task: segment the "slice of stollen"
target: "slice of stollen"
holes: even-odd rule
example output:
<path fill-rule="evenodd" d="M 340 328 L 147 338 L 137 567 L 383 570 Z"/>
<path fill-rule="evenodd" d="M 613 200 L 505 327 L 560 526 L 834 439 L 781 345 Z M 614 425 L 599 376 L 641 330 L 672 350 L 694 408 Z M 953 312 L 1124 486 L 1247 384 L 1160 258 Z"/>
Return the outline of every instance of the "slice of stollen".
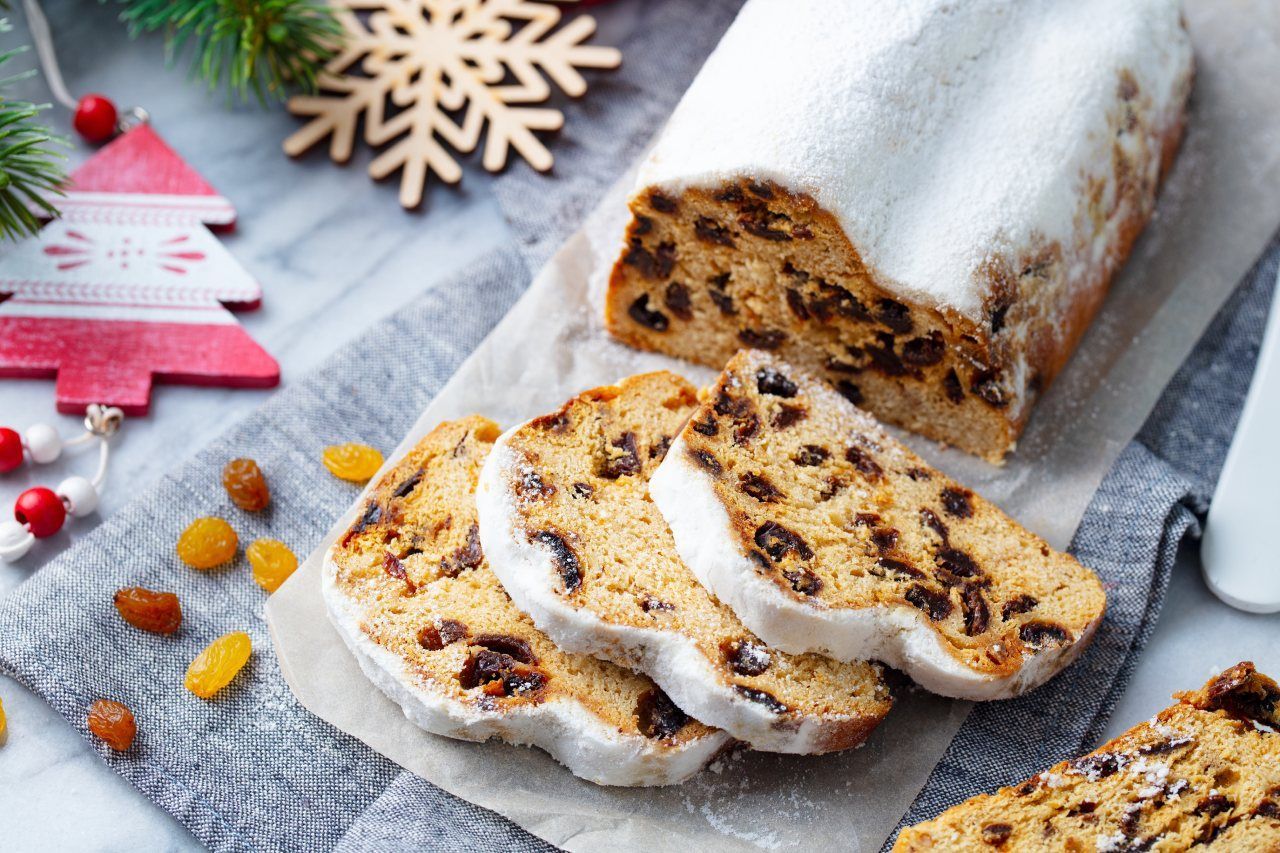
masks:
<path fill-rule="evenodd" d="M 580 394 L 557 411 L 507 431 L 497 442 L 482 472 L 478 493 L 481 539 L 494 571 L 517 605 L 562 648 L 594 654 L 648 674 L 684 711 L 764 751 L 819 754 L 860 744 L 890 709 L 891 699 L 878 664 L 839 663 L 817 655 L 787 655 L 766 647 L 723 605 L 710 596 L 678 558 L 668 527 L 648 497 L 647 480 L 698 401 L 693 387 L 676 375 L 658 371 Z"/>
<path fill-rule="evenodd" d="M 1070 556 L 1055 551 L 988 502 L 926 464 L 830 386 L 767 352 L 738 352 L 675 441 L 651 483 L 652 497 L 672 529 L 679 554 L 697 577 L 768 644 L 791 653 L 818 652 L 842 660 L 877 659 L 902 670 L 927 689 L 956 698 L 989 699 L 1013 696 L 1039 685 L 1072 661 L 1089 642 L 1104 613 L 1105 598 L 1099 579 Z"/>
<path fill-rule="evenodd" d="M 601 785 L 659 785 L 677 783 L 694 774 L 732 739 L 684 714 L 649 678 L 589 656 L 561 651 L 516 609 L 489 568 L 478 541 L 474 495 L 479 469 L 500 429 L 486 418 L 472 417 L 439 425 L 377 483 L 357 521 L 326 555 L 323 590 L 330 616 L 370 680 L 401 706 L 409 720 L 435 734 L 472 741 L 494 738 L 543 748 L 575 774 Z"/>

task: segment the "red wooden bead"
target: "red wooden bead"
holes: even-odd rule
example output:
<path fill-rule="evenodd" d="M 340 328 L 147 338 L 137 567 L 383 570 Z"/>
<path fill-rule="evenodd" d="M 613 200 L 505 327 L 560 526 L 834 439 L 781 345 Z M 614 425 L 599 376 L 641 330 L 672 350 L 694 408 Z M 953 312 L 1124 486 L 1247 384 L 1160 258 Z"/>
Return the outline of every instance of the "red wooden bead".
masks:
<path fill-rule="evenodd" d="M 15 517 L 19 523 L 29 525 L 30 532 L 37 538 L 47 537 L 57 532 L 65 521 L 66 509 L 62 501 L 54 491 L 43 487 L 34 487 L 20 494 L 15 505 Z"/>
<path fill-rule="evenodd" d="M 87 141 L 96 144 L 110 139 L 115 133 L 117 122 L 117 110 L 113 103 L 102 95 L 91 94 L 83 96 L 78 103 L 73 120 L 74 129 Z"/>
<path fill-rule="evenodd" d="M 21 437 L 16 431 L 8 428 L 0 428 L 0 473 L 11 471 L 20 466 L 23 461 L 23 449 Z"/>

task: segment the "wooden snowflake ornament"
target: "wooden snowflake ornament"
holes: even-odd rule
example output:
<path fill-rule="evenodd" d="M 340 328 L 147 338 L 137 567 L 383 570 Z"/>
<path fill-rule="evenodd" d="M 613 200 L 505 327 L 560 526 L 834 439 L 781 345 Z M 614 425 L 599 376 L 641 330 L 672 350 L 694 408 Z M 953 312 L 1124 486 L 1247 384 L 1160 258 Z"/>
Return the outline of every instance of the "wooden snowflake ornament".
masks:
<path fill-rule="evenodd" d="M 547 77 L 569 96 L 581 96 L 588 88 L 578 68 L 616 68 L 622 60 L 617 49 L 583 44 L 595 31 L 595 19 L 581 14 L 556 31 L 561 15 L 556 7 L 531 0 L 333 0 L 348 36 L 342 50 L 328 64 L 320 79 L 321 95 L 292 97 L 287 109 L 310 120 L 283 143 L 285 152 L 295 157 L 330 136 L 329 155 L 339 163 L 350 159 L 360 118 L 364 119 L 364 140 L 373 147 L 393 143 L 370 163 L 369 174 L 379 180 L 401 169 L 400 202 L 408 209 L 421 203 L 425 183 L 432 172 L 450 184 L 461 180 L 462 170 L 445 145 L 461 153 L 474 152 L 484 134 L 483 165 L 492 172 L 503 168 L 512 149 L 542 172 L 551 168 L 554 157 L 533 131 L 559 130 L 565 117 L 558 109 L 528 106 L 546 101 L 552 92 Z"/>

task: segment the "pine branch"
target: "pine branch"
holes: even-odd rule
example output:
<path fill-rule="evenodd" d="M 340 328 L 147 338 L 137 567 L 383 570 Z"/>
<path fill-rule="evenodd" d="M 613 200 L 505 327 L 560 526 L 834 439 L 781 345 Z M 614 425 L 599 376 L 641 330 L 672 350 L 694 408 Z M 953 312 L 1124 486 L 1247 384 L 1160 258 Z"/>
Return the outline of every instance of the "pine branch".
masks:
<path fill-rule="evenodd" d="M 62 164 L 63 155 L 52 148 L 56 145 L 65 145 L 65 140 L 52 134 L 33 120 L 49 105 L 37 105 L 4 97 L 3 92 L 14 83 L 31 76 L 34 71 L 0 78 L 0 239 L 11 240 L 37 233 L 42 224 L 42 219 L 56 216 L 57 212 L 48 199 L 49 194 L 61 194 L 60 186 L 66 178 Z M 26 48 L 18 48 L 0 53 L 1 67 Z M 6 20 L 0 18 L 0 33 L 11 28 Z"/>
<path fill-rule="evenodd" d="M 120 17 L 128 24 L 131 35 L 163 31 L 166 41 L 166 49 L 170 62 L 189 48 L 192 54 L 190 76 L 203 79 L 211 90 L 225 84 L 229 94 L 243 101 L 253 95 L 261 103 L 283 99 L 291 87 L 314 92 L 319 72 L 341 38 L 342 30 L 325 0 L 116 0 L 125 7 Z"/>

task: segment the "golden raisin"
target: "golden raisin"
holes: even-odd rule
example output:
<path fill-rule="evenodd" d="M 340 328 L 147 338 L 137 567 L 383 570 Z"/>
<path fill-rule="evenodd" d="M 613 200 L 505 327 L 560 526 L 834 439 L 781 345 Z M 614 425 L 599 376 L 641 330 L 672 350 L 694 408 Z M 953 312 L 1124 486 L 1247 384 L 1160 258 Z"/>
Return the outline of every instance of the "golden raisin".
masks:
<path fill-rule="evenodd" d="M 209 698 L 231 682 L 249 659 L 251 652 L 251 641 L 249 636 L 242 632 L 231 632 L 220 637 L 212 642 L 195 658 L 187 669 L 184 684 L 194 694 L 202 698 Z"/>
<path fill-rule="evenodd" d="M 87 722 L 89 730 L 108 745 L 113 751 L 122 752 L 128 750 L 132 745 L 136 735 L 136 724 L 134 716 L 128 707 L 112 700 L 100 699 L 92 703 L 87 714 Z"/>
<path fill-rule="evenodd" d="M 142 630 L 162 634 L 172 634 L 181 626 L 182 614 L 179 598 L 173 593 L 153 591 L 139 587 L 119 589 L 114 595 L 113 603 L 123 619 L 131 625 Z"/>
<path fill-rule="evenodd" d="M 276 591 L 298 567 L 298 559 L 285 543 L 272 539 L 257 539 L 246 550 L 246 556 L 252 568 L 254 581 L 269 593 Z"/>
<path fill-rule="evenodd" d="M 193 568 L 202 569 L 209 569 L 227 562 L 234 558 L 238 545 L 237 535 L 228 522 L 220 518 L 212 517 L 201 517 L 192 522 L 179 537 L 177 544 L 177 553 L 182 561 Z"/>
<path fill-rule="evenodd" d="M 3 745 L 7 739 L 7 721 L 3 706 L 3 702 L 0 700 L 0 745 Z"/>
<path fill-rule="evenodd" d="M 222 482 L 233 503 L 242 510 L 253 512 L 261 511 L 268 506 L 270 499 L 270 491 L 262 471 L 253 459 L 245 458 L 236 458 L 227 463 L 222 472 Z"/>
<path fill-rule="evenodd" d="M 326 447 L 323 454 L 324 465 L 335 477 L 354 482 L 364 482 L 371 478 L 383 464 L 383 457 L 380 451 L 367 445 L 351 443 Z"/>

